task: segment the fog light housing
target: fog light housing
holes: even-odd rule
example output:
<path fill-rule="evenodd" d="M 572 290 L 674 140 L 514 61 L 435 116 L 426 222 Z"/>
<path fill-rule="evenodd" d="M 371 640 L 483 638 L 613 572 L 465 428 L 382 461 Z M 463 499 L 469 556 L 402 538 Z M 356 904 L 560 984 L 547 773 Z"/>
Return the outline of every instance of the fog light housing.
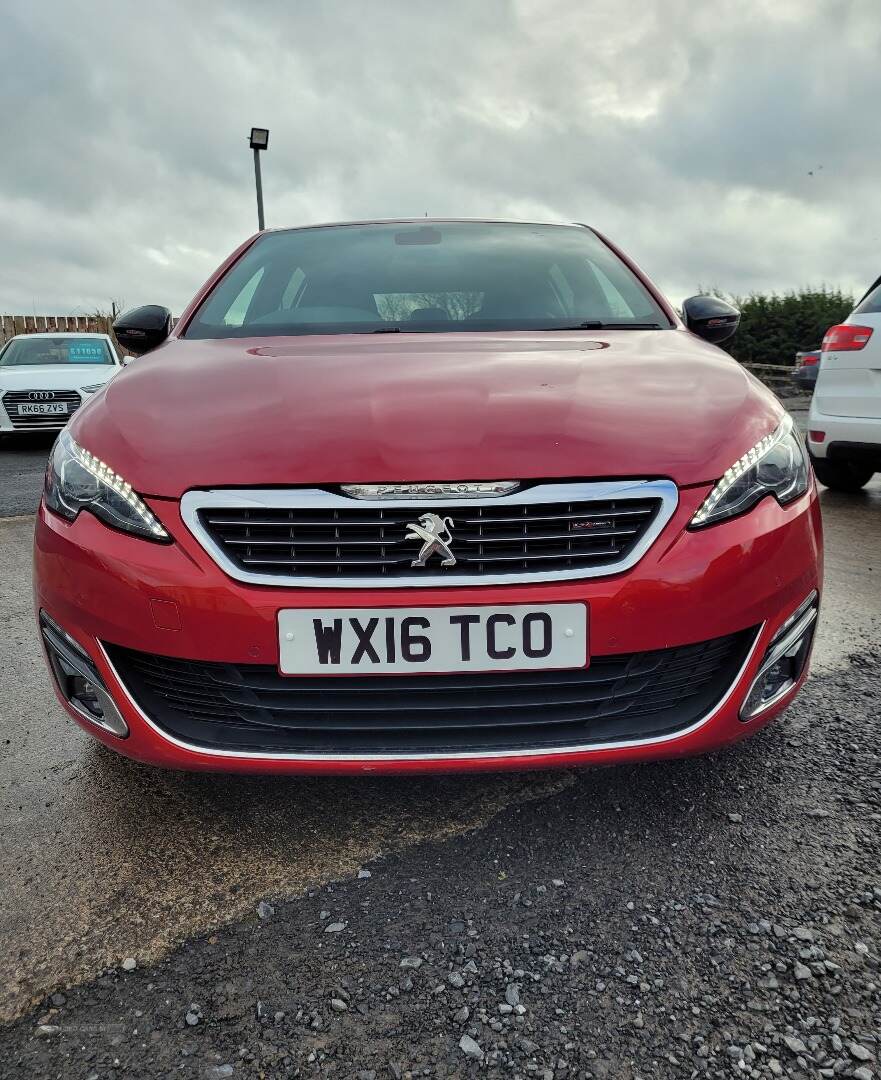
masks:
<path fill-rule="evenodd" d="M 814 591 L 785 622 L 772 639 L 765 656 L 740 711 L 740 721 L 749 722 L 783 698 L 797 683 L 803 674 L 809 657 L 818 615 L 818 594 Z"/>
<path fill-rule="evenodd" d="M 91 714 L 95 719 L 100 720 L 104 718 L 104 713 L 100 700 L 98 690 L 90 680 L 74 674 L 71 680 L 71 700 Z"/>
<path fill-rule="evenodd" d="M 97 669 L 84 649 L 57 623 L 41 610 L 40 615 L 40 626 L 49 665 L 61 695 L 80 716 L 118 737 L 124 738 L 130 733 L 127 724 L 117 709 Z"/>

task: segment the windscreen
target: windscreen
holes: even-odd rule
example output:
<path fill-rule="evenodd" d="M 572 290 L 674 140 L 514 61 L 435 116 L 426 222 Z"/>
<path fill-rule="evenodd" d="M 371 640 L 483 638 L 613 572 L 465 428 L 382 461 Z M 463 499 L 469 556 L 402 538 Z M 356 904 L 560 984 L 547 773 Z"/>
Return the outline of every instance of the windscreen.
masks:
<path fill-rule="evenodd" d="M 670 328 L 670 322 L 641 281 L 593 232 L 584 227 L 468 222 L 417 222 L 307 228 L 267 234 L 259 238 L 220 280 L 187 327 L 185 338 L 253 337 L 296 334 L 548 330 L 609 327 Z"/>
<path fill-rule="evenodd" d="M 69 365 L 80 364 L 111 365 L 114 361 L 107 343 L 103 338 L 83 336 L 75 338 L 61 337 L 56 338 L 40 336 L 24 337 L 13 339 L 0 355 L 0 367 L 9 367 L 43 365 Z"/>

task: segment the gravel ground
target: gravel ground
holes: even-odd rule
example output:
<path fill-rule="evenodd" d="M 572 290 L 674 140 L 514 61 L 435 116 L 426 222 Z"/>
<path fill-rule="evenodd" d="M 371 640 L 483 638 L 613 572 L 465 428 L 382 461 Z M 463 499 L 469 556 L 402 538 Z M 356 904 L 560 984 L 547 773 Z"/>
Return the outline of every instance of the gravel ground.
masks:
<path fill-rule="evenodd" d="M 582 772 L 558 795 L 509 808 L 484 828 L 446 843 L 428 843 L 366 866 L 359 874 L 284 903 L 267 899 L 249 918 L 179 948 L 159 965 L 141 968 L 137 957 L 77 988 L 50 996 L 41 1008 L 0 1033 L 0 1078 L 221 1077 L 463 1077 L 610 1078 L 771 1076 L 875 1078 L 881 1053 L 881 774 L 879 770 L 881 651 L 855 657 L 847 669 L 813 679 L 786 717 L 748 742 L 712 757 L 657 765 Z"/>

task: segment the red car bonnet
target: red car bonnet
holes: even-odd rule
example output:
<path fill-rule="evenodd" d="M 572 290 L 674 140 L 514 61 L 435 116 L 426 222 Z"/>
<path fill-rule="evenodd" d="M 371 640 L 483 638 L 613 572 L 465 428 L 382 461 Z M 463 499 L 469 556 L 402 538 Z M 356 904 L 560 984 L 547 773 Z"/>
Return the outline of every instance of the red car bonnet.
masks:
<path fill-rule="evenodd" d="M 341 335 L 209 340 L 172 339 L 156 351 L 135 361 L 71 423 L 72 436 L 122 475 L 142 494 L 176 498 L 193 487 L 503 479 L 586 477 L 670 477 L 682 486 L 712 481 L 779 423 L 784 411 L 775 397 L 733 360 L 684 330 L 643 331 L 402 334 L 393 336 Z"/>

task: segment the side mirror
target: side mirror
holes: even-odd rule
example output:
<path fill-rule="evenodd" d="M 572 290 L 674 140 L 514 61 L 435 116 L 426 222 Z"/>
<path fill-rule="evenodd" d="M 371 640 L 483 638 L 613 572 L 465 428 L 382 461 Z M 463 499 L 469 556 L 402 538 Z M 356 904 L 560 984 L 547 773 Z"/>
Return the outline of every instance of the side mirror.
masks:
<path fill-rule="evenodd" d="M 687 328 L 701 338 L 713 344 L 718 344 L 730 338 L 737 330 L 741 316 L 737 308 L 714 296 L 699 295 L 686 299 L 683 304 L 683 319 Z"/>
<path fill-rule="evenodd" d="M 120 345 L 138 357 L 154 349 L 167 339 L 172 329 L 172 316 L 170 310 L 158 305 L 148 305 L 130 309 L 119 316 L 113 324 L 113 330 Z"/>

